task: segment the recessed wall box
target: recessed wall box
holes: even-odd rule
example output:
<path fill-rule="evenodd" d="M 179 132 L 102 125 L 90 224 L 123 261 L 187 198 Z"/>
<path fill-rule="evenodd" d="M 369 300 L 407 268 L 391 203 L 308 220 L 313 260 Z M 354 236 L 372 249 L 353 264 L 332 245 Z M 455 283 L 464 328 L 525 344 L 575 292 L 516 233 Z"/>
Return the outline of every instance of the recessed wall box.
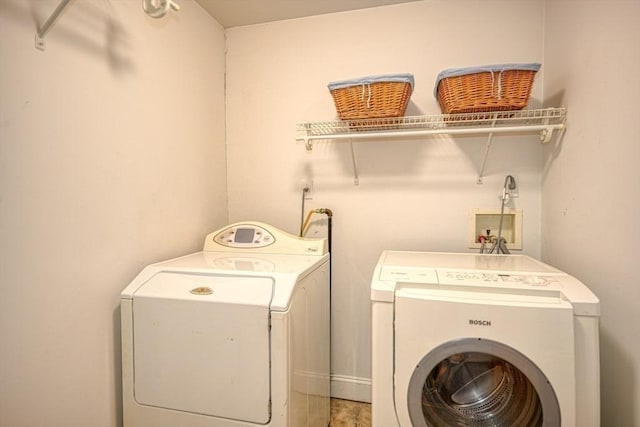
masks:
<path fill-rule="evenodd" d="M 477 208 L 471 210 L 469 217 L 469 224 L 468 228 L 469 232 L 468 248 L 479 249 L 481 246 L 479 236 L 498 237 L 500 222 L 500 209 L 481 209 Z M 507 248 L 511 250 L 522 250 L 522 209 L 516 208 L 505 208 L 501 236 L 505 238 L 506 242 Z M 485 246 L 490 248 L 491 244 L 488 240 Z"/>

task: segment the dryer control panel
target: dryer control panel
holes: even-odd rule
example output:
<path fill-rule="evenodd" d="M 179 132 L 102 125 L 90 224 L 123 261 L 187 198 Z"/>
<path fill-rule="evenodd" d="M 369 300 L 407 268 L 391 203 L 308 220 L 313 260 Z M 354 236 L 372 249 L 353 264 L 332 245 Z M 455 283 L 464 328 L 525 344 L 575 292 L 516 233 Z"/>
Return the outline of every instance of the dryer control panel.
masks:
<path fill-rule="evenodd" d="M 267 224 L 256 222 L 239 222 L 225 227 L 206 236 L 203 250 L 219 252 L 241 252 L 245 254 L 254 253 L 262 253 L 296 255 L 307 255 L 322 256 L 327 254 L 327 239 L 312 239 L 299 237 L 285 232 Z"/>
<path fill-rule="evenodd" d="M 274 236 L 265 229 L 253 224 L 243 224 L 241 225 L 237 225 L 226 228 L 214 235 L 213 240 L 218 244 L 229 247 L 242 248 L 249 248 L 264 247 L 273 244 L 275 240 Z"/>

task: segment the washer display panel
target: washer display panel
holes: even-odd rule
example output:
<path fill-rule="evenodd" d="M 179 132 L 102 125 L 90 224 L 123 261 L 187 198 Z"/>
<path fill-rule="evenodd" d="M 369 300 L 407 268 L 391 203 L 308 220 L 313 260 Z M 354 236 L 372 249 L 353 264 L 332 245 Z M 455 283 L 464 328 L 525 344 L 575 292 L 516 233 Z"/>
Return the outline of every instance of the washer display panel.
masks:
<path fill-rule="evenodd" d="M 539 369 L 522 354 L 499 342 L 477 338 L 467 338 L 446 343 L 436 348 L 421 360 L 410 379 L 407 399 L 410 418 L 413 426 L 443 427 L 464 426 L 498 427 L 525 426 L 532 427 L 560 426 L 560 408 L 552 387 Z"/>

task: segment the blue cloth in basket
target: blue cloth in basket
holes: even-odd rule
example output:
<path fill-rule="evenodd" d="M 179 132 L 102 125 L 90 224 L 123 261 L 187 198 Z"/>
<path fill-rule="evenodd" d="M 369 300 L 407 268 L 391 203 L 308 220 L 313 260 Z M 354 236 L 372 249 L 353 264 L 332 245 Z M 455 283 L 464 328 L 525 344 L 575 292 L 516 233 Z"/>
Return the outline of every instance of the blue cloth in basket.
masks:
<path fill-rule="evenodd" d="M 485 72 L 499 73 L 508 70 L 529 70 L 538 72 L 542 64 L 536 63 L 523 63 L 521 64 L 499 64 L 479 66 L 460 68 L 456 68 L 446 69 L 440 72 L 437 77 L 434 88 L 434 97 L 437 97 L 438 86 L 440 81 L 445 78 L 451 77 L 455 77 L 470 74 Z"/>
<path fill-rule="evenodd" d="M 394 82 L 409 83 L 413 92 L 414 84 L 414 75 L 406 73 L 404 74 L 376 75 L 363 77 L 359 78 L 339 81 L 332 82 L 327 85 L 330 91 L 332 90 L 355 86 L 367 85 L 378 82 Z"/>

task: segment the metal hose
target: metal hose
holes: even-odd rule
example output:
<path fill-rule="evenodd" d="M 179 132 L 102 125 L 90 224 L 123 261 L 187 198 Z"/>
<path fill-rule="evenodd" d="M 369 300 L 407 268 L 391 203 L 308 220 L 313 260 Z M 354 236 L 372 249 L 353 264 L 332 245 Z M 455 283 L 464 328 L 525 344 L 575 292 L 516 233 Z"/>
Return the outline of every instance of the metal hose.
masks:
<path fill-rule="evenodd" d="M 503 189 L 499 224 L 497 241 L 498 249 L 498 253 L 502 252 L 502 253 L 506 254 L 510 253 L 506 246 L 506 240 L 502 238 L 502 234 L 504 215 L 504 208 L 508 195 L 508 191 L 516 188 L 515 178 L 511 175 L 507 175 L 504 182 Z"/>

